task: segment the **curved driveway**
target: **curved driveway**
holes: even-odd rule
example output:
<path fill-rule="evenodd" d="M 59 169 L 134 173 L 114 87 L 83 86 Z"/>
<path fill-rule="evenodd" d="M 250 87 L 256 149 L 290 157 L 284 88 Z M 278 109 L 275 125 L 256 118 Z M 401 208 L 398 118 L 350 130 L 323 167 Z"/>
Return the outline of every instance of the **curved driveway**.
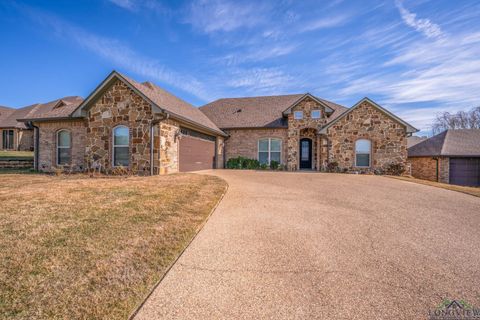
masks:
<path fill-rule="evenodd" d="M 220 170 L 207 172 L 225 178 L 229 184 L 228 192 L 204 228 L 167 275 L 137 315 L 137 319 L 266 319 L 302 319 L 309 318 L 332 319 L 424 319 L 444 298 L 463 299 L 480 309 L 480 198 L 438 188 L 377 176 L 306 173 L 284 173 Z"/>

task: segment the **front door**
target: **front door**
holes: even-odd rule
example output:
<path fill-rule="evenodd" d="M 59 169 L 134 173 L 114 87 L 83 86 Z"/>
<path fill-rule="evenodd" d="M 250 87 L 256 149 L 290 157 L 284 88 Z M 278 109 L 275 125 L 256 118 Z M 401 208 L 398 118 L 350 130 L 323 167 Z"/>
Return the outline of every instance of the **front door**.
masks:
<path fill-rule="evenodd" d="M 308 138 L 304 138 L 300 140 L 300 169 L 311 169 L 312 167 L 312 140 Z"/>

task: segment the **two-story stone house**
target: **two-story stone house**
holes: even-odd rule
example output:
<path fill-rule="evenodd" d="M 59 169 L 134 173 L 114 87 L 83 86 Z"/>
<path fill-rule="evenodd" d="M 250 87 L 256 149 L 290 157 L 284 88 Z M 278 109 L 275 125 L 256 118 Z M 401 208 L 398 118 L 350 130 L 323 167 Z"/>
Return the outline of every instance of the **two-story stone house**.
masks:
<path fill-rule="evenodd" d="M 93 169 L 106 172 L 122 167 L 140 174 L 156 174 L 224 167 L 224 163 L 230 158 L 240 156 L 257 159 L 262 163 L 278 161 L 292 171 L 301 169 L 320 170 L 333 161 L 343 170 L 354 171 L 370 171 L 383 169 L 392 163 L 406 163 L 406 137 L 417 130 L 413 127 L 367 98 L 363 99 L 350 109 L 308 94 L 242 98 L 221 99 L 197 108 L 149 82 L 139 83 L 114 71 L 85 99 L 60 103 L 41 115 L 19 119 L 35 129 L 35 167 L 43 171 L 51 171 L 58 167 L 74 171 Z"/>

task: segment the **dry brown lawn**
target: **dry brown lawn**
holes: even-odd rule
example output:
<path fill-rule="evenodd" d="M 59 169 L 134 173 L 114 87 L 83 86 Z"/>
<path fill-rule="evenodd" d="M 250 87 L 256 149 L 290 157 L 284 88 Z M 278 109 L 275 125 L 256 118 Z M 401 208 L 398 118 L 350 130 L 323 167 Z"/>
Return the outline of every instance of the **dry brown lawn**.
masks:
<path fill-rule="evenodd" d="M 422 184 L 436 187 L 443 188 L 449 190 L 460 192 L 468 194 L 475 196 L 480 197 L 480 188 L 478 187 L 470 187 L 454 185 L 425 180 L 415 178 L 406 176 L 388 176 L 388 177 L 406 181 Z"/>
<path fill-rule="evenodd" d="M 226 183 L 218 177 L 189 174 L 179 174 L 166 176 L 117 178 L 88 178 L 84 176 L 56 177 L 41 175 L 0 175 L 0 319 L 125 319 L 145 297 L 152 287 L 163 275 L 168 267 L 191 240 L 216 204 L 226 188 Z"/>

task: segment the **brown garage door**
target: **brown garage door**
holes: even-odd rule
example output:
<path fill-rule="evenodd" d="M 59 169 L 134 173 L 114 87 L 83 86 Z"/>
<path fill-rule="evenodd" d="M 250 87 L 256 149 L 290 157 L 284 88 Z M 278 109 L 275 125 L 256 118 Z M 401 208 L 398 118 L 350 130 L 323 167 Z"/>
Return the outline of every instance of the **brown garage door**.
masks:
<path fill-rule="evenodd" d="M 480 158 L 450 158 L 450 166 L 449 179 L 451 184 L 461 185 L 468 186 L 480 186 Z"/>
<path fill-rule="evenodd" d="M 180 140 L 179 165 L 179 168 L 181 172 L 195 171 L 200 170 L 210 169 L 214 168 L 215 152 L 215 144 L 214 137 L 206 137 L 208 140 L 203 137 L 193 136 L 185 133 L 193 133 L 190 131 L 182 130 L 182 136 Z"/>

